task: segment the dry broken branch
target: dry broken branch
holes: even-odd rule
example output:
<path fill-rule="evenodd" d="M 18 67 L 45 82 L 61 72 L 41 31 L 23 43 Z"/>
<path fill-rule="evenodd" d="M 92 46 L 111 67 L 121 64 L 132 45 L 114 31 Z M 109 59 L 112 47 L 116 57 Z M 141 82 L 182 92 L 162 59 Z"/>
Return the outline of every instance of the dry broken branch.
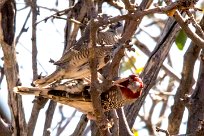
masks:
<path fill-rule="evenodd" d="M 31 6 L 32 16 L 32 64 L 33 76 L 33 80 L 36 80 L 38 77 L 37 59 L 37 49 L 36 34 L 36 30 L 37 26 L 35 24 L 37 20 L 37 13 L 38 15 L 37 6 L 37 1 L 35 0 L 33 0 L 30 6 Z M 43 108 L 47 101 L 47 99 L 38 97 L 35 98 L 37 99 L 35 99 L 31 114 L 30 118 L 28 122 L 28 135 L 33 135 L 36 124 L 40 110 Z"/>

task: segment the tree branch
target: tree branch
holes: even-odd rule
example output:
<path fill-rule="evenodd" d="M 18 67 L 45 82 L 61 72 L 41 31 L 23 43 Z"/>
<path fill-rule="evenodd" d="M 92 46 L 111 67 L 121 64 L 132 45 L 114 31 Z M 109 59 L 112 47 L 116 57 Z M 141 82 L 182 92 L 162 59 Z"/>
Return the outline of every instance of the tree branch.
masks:
<path fill-rule="evenodd" d="M 11 114 L 11 121 L 13 129 L 13 135 L 25 135 L 27 131 L 26 129 L 26 125 L 24 111 L 22 104 L 22 100 L 21 96 L 16 94 L 12 91 L 13 89 L 20 81 L 18 73 L 18 65 L 16 59 L 16 53 L 14 44 L 15 24 L 15 14 L 16 10 L 14 0 L 10 0 L 5 2 L 3 6 L 1 7 L 0 18 L 0 43 L 3 51 L 4 59 L 4 71 L 6 76 L 8 92 L 8 103 L 10 108 Z"/>
<path fill-rule="evenodd" d="M 51 127 L 51 125 L 54 113 L 57 103 L 51 100 L 50 101 L 48 108 L 46 112 L 45 121 L 43 133 L 43 136 L 50 136 L 50 131 L 47 130 Z"/>
<path fill-rule="evenodd" d="M 78 11 L 80 12 L 78 12 L 72 13 L 77 21 L 82 22 L 82 21 L 84 18 L 87 12 L 87 8 L 85 2 L 86 1 L 81 0 L 80 1 L 79 0 L 77 4 L 75 4 L 75 5 L 73 9 L 73 10 Z M 72 31 L 68 37 L 67 35 L 66 38 L 67 42 L 65 43 L 67 43 L 66 47 L 66 51 L 65 52 L 72 47 L 75 40 L 76 40 L 76 36 L 77 36 L 80 25 L 75 23 L 73 27 Z M 70 23 L 71 23 L 68 19 L 67 21 L 67 26 L 69 22 Z M 66 34 L 68 35 L 68 33 Z"/>
<path fill-rule="evenodd" d="M 171 111 L 173 112 L 170 113 L 169 118 L 168 131 L 172 134 L 178 134 L 179 132 L 180 125 L 182 120 L 183 113 L 184 111 L 185 105 L 182 104 L 180 99 L 185 97 L 185 95 L 190 93 L 192 89 L 191 89 L 193 85 L 193 76 L 194 66 L 199 54 L 201 49 L 194 43 L 192 41 L 184 56 L 184 60 L 182 72 L 182 76 L 179 87 L 178 88 L 176 94 L 174 98 L 174 105 L 171 107 Z M 204 17 L 203 17 L 200 23 L 200 24 L 204 31 Z"/>
<path fill-rule="evenodd" d="M 176 73 L 174 69 L 172 67 L 165 63 L 163 63 L 162 66 L 162 68 L 169 76 L 174 78 L 174 80 L 177 80 L 175 81 L 180 82 L 181 76 L 181 75 Z M 138 40 L 135 40 L 134 43 L 139 49 L 149 57 L 151 54 L 150 50 L 146 47 L 146 45 L 142 43 Z"/>
<path fill-rule="evenodd" d="M 184 22 L 184 19 L 179 12 L 176 12 L 174 17 L 175 19 L 181 27 L 185 32 L 188 37 L 198 46 L 201 48 L 204 48 L 204 38 L 203 38 L 199 36 L 194 32 L 192 31 L 186 22 L 185 20 Z"/>
<path fill-rule="evenodd" d="M 156 127 L 156 131 L 158 132 L 162 132 L 166 134 L 166 136 L 170 136 L 170 135 L 168 131 L 169 130 L 165 130 L 158 127 Z"/>
<path fill-rule="evenodd" d="M 37 20 L 37 13 L 38 15 L 37 11 L 38 13 L 37 8 L 37 7 L 36 3 L 37 5 L 37 0 L 32 0 L 31 6 L 32 16 L 32 39 L 31 37 L 32 43 L 32 62 L 33 76 L 33 80 L 36 80 L 38 78 L 37 63 L 37 51 L 38 53 L 37 49 L 36 36 L 36 30 L 37 26 L 35 24 Z"/>
<path fill-rule="evenodd" d="M 60 135 L 64 130 L 70 122 L 71 120 L 75 115 L 77 111 L 75 110 L 72 114 L 66 121 L 66 122 L 62 127 L 62 123 L 64 119 L 62 117 L 60 124 L 59 122 L 59 127 L 58 127 L 56 136 L 60 136 Z"/>
<path fill-rule="evenodd" d="M 43 22 L 47 22 L 47 20 L 51 18 L 55 18 L 56 16 L 60 16 L 64 15 L 68 13 L 72 10 L 73 10 L 73 7 L 70 7 L 70 8 L 59 11 L 43 19 L 39 21 L 34 23 L 36 27 L 39 23 Z"/>
<path fill-rule="evenodd" d="M 201 55 L 200 67 L 198 79 L 195 90 L 193 92 L 188 102 L 188 108 L 187 106 L 189 113 L 187 127 L 187 134 L 190 133 L 194 133 L 196 135 L 204 135 L 204 130 L 201 122 L 199 122 L 204 120 L 203 112 L 204 114 L 204 83 L 203 85 L 204 79 L 204 50 L 202 50 Z M 196 130 L 196 134 L 195 132 Z"/>
<path fill-rule="evenodd" d="M 93 10 L 93 6 L 88 6 L 88 8 L 90 8 L 93 14 L 92 17 L 91 21 L 90 36 L 90 47 L 91 45 L 89 58 L 91 73 L 91 87 L 90 91 L 93 107 L 96 118 L 96 121 L 99 128 L 100 134 L 101 136 L 104 135 L 104 136 L 107 135 L 107 119 L 103 112 L 103 110 L 101 106 L 101 100 L 100 95 L 103 90 L 100 90 L 96 88 L 101 88 L 98 81 L 97 76 L 97 71 L 96 66 L 97 68 L 96 55 L 95 49 L 96 43 L 96 34 L 98 27 L 94 19 L 96 17 L 96 13 L 93 13 L 94 9 Z M 90 3 L 91 5 L 91 2 Z"/>
<path fill-rule="evenodd" d="M 5 74 L 4 69 L 4 68 L 0 66 L 0 87 L 3 80 Z"/>
<path fill-rule="evenodd" d="M 85 114 L 82 114 L 80 120 L 77 125 L 77 126 L 71 136 L 82 136 L 85 129 L 87 125 L 88 121 L 88 120 Z"/>
<path fill-rule="evenodd" d="M 160 40 L 151 55 L 142 73 L 143 81 L 145 85 L 144 86 L 144 90 L 142 95 L 134 104 L 130 105 L 127 111 L 129 112 L 127 113 L 126 113 L 129 125 L 130 125 L 131 128 L 139 111 L 149 91 L 157 76 L 162 64 L 166 57 L 170 49 L 172 44 L 174 41 L 175 35 L 179 29 L 179 27 L 176 22 L 170 19 L 167 22 Z"/>
<path fill-rule="evenodd" d="M 32 39 L 31 37 L 32 41 L 32 64 L 33 76 L 33 80 L 36 80 L 38 78 L 37 61 L 37 54 L 38 50 L 37 52 L 36 35 L 36 27 L 37 27 L 35 23 L 36 23 L 37 19 L 37 2 L 36 0 L 32 0 L 32 2 L 30 6 L 31 6 L 32 16 Z M 36 97 L 35 101 L 34 99 L 34 104 L 32 110 L 30 118 L 28 122 L 28 134 L 29 136 L 33 135 L 37 120 L 40 110 L 43 108 L 47 101 L 47 99 L 40 97 Z"/>
<path fill-rule="evenodd" d="M 0 117 L 0 132 L 2 136 L 11 136 L 13 131 L 12 129 L 13 129 L 11 125 L 7 123 Z"/>
<path fill-rule="evenodd" d="M 117 111 L 119 118 L 119 135 L 121 136 L 125 135 L 126 136 L 133 136 L 133 134 L 130 129 L 127 121 L 125 116 L 123 108 L 118 109 Z"/>
<path fill-rule="evenodd" d="M 0 11 L 1 9 L 4 5 L 7 0 L 1 0 L 0 3 Z"/>
<path fill-rule="evenodd" d="M 30 10 L 23 25 L 20 32 L 16 38 L 15 40 L 15 44 L 16 46 L 20 38 L 23 33 L 23 32 L 27 32 L 28 28 L 25 28 L 27 22 L 30 16 L 31 12 L 31 10 Z"/>
<path fill-rule="evenodd" d="M 112 118 L 113 116 L 113 124 L 112 131 L 112 135 L 117 136 L 119 136 L 119 118 L 116 110 L 112 110 L 111 115 Z"/>

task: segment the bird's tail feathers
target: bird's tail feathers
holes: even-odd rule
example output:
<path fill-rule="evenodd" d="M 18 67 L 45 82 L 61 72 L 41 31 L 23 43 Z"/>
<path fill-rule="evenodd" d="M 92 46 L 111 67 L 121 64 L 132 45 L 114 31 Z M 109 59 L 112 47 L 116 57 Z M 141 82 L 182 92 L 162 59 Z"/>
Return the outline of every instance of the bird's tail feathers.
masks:
<path fill-rule="evenodd" d="M 38 79 L 34 81 L 34 85 L 38 87 L 44 87 L 48 85 L 61 79 L 62 75 L 64 74 L 63 71 L 64 70 L 57 70 L 55 71 L 51 74 L 46 77 L 42 78 L 43 79 Z"/>
<path fill-rule="evenodd" d="M 28 87 L 16 86 L 18 87 L 14 87 L 13 90 L 14 92 L 22 95 L 30 95 L 41 96 L 46 95 L 49 90 L 49 89 L 40 88 L 32 87 Z"/>
<path fill-rule="evenodd" d="M 54 100 L 58 102 L 66 104 L 65 102 L 72 101 L 92 101 L 90 100 L 91 98 L 88 89 L 90 88 L 88 87 L 84 87 L 84 91 L 83 92 L 79 92 L 75 94 L 72 93 L 67 91 L 68 90 L 57 90 L 55 89 L 60 89 L 59 87 L 57 88 L 42 88 L 34 87 L 30 87 L 16 86 L 18 87 L 14 87 L 13 91 L 16 93 L 23 95 L 30 95 L 39 96 L 50 99 Z M 63 89 L 62 87 L 61 89 Z"/>

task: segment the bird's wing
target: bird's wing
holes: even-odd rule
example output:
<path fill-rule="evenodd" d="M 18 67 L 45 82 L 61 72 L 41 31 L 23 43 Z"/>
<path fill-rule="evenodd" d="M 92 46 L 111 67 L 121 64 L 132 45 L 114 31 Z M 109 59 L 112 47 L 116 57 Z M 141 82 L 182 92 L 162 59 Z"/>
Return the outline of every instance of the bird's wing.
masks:
<path fill-rule="evenodd" d="M 63 65 L 64 65 L 64 64 L 69 62 L 69 61 L 73 59 L 74 56 L 76 56 L 82 51 L 86 50 L 88 48 L 88 44 L 89 43 L 85 42 L 84 43 L 80 45 L 79 43 L 75 45 L 63 54 L 61 58 L 53 64 L 60 66 Z"/>
<path fill-rule="evenodd" d="M 50 99 L 55 100 L 58 102 L 60 102 L 61 98 L 62 99 L 66 101 L 91 101 L 91 99 L 90 95 L 88 91 L 89 91 L 89 86 L 83 88 L 81 92 L 77 92 L 73 93 L 71 89 L 60 90 L 63 89 L 65 88 L 61 87 L 61 89 L 58 85 L 58 87 L 41 88 L 35 87 L 30 87 L 16 86 L 18 87 L 14 87 L 13 91 L 22 95 L 30 95 L 39 96 Z M 58 88 L 59 90 L 57 90 Z M 58 99 L 59 101 L 57 101 Z"/>
<path fill-rule="evenodd" d="M 30 95 L 41 96 L 41 97 L 50 99 L 56 102 L 70 106 L 77 109 L 78 110 L 86 114 L 89 113 L 93 113 L 93 108 L 90 95 L 88 91 L 86 89 L 84 92 L 73 94 L 66 91 L 60 90 L 54 90 L 49 88 L 45 88 L 27 87 L 23 87 L 19 86 L 14 88 L 13 91 L 22 95 Z"/>
<path fill-rule="evenodd" d="M 88 48 L 88 44 L 90 39 L 89 38 L 89 33 L 87 34 L 82 36 L 74 45 L 74 46 L 64 53 L 62 57 L 58 61 L 53 64 L 58 65 L 63 65 L 68 62 L 74 57 L 72 56 L 77 56 L 80 52 L 87 49 Z M 108 29 L 104 29 L 104 30 L 98 32 L 97 37 L 97 44 L 101 46 L 102 45 L 113 45 L 118 42 L 118 41 L 120 37 L 118 33 L 117 35 L 116 29 L 121 26 L 120 25 L 119 26 L 117 22 L 115 26 L 115 24 L 110 27 L 110 25 Z"/>
<path fill-rule="evenodd" d="M 75 66 L 76 67 L 82 65 L 86 63 L 88 63 L 89 54 L 89 50 L 88 46 L 83 45 L 81 49 L 80 50 L 76 50 L 72 48 L 62 56 L 62 58 L 58 61 L 53 64 L 60 66 L 67 65 Z M 100 58 L 102 58 L 100 57 L 105 58 L 107 54 L 110 54 L 112 50 L 112 46 L 96 46 L 96 57 Z"/>

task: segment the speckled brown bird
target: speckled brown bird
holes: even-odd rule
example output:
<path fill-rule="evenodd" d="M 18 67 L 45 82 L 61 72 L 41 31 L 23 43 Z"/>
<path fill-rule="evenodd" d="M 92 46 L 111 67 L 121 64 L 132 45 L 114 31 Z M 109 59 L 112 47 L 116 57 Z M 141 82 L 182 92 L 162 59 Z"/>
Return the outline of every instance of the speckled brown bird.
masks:
<path fill-rule="evenodd" d="M 93 115 L 94 113 L 91 97 L 89 92 L 90 86 L 84 80 L 80 80 L 80 82 L 79 83 L 77 79 L 78 85 L 76 84 L 71 87 L 64 87 L 60 86 L 49 88 L 35 88 L 19 87 L 15 87 L 14 90 L 17 93 L 23 94 L 28 94 L 37 96 L 41 96 L 45 98 L 48 98 L 60 103 L 73 107 L 82 112 L 86 114 Z M 143 83 L 141 79 L 138 76 L 134 75 L 130 75 L 129 77 L 120 79 L 114 82 L 112 86 L 106 91 L 101 94 L 101 101 L 104 112 L 108 111 L 112 109 L 116 109 L 133 102 L 141 96 L 142 91 L 143 87 Z M 71 91 L 71 90 L 75 90 L 76 91 Z"/>
<path fill-rule="evenodd" d="M 90 74 L 89 61 L 89 55 L 90 51 L 88 47 L 89 40 L 89 36 L 85 36 L 87 37 L 83 37 L 77 42 L 76 42 L 74 46 L 64 53 L 62 57 L 57 62 L 53 63 L 58 66 L 56 70 L 51 74 L 43 78 L 34 81 L 34 84 L 39 87 L 44 87 L 55 82 L 59 81 L 63 79 L 81 79 L 89 76 Z M 117 43 L 120 36 L 119 35 L 116 31 L 117 28 L 121 27 L 121 23 L 114 23 L 116 24 L 111 24 L 108 29 L 99 31 L 98 33 L 97 40 L 97 45 L 95 49 L 96 51 L 96 60 L 98 64 L 97 66 L 97 70 L 101 69 L 103 67 L 108 63 L 107 58 L 110 58 L 112 54 L 114 49 L 113 44 Z M 112 45 L 113 46 L 106 46 L 108 45 Z"/>

